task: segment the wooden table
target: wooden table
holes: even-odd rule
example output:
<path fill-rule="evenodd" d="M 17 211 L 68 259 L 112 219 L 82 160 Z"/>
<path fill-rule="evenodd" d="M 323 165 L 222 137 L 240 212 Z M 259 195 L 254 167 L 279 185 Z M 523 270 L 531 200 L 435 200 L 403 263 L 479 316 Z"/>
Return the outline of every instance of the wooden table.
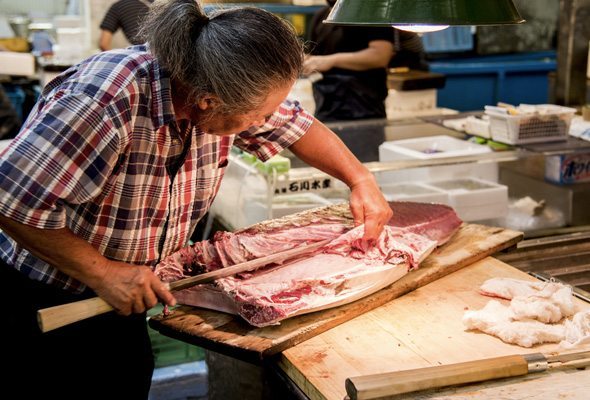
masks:
<path fill-rule="evenodd" d="M 517 269 L 488 256 L 519 242 L 521 234 L 513 231 L 465 223 L 452 240 L 429 257 L 420 267 L 386 289 L 351 304 L 286 320 L 281 325 L 254 329 L 238 317 L 214 311 L 183 306 L 171 315 L 152 317 L 149 324 L 164 334 L 213 351 L 229 360 L 255 362 L 266 360 L 279 367 L 311 399 L 343 399 L 346 393 L 344 383 L 346 378 L 363 375 L 488 358 L 504 355 L 554 351 L 558 345 L 544 345 L 528 349 L 506 344 L 494 337 L 481 333 L 464 331 L 461 320 L 466 309 L 481 309 L 490 299 L 478 294 L 477 289 L 487 279 L 494 277 L 533 278 Z M 549 396 L 540 398 L 586 398 L 589 382 L 588 371 L 568 371 L 530 375 L 523 378 L 490 382 L 430 393 L 413 394 L 405 398 L 522 398 L 521 393 L 539 393 Z M 246 371 L 267 368 L 245 363 L 229 373 L 234 378 L 220 386 L 233 384 L 241 377 L 248 380 Z M 225 366 L 218 368 L 223 376 L 229 374 Z M 236 384 L 237 389 L 227 389 L 234 395 L 242 389 Z M 584 308 L 590 305 L 579 301 L 577 306 Z"/>
<path fill-rule="evenodd" d="M 375 309 L 318 335 L 283 352 L 278 362 L 281 368 L 310 399 L 342 400 L 346 395 L 344 383 L 347 377 L 427 367 L 506 355 L 556 351 L 558 344 L 548 344 L 534 347 L 529 349 L 507 344 L 496 338 L 483 333 L 464 330 L 461 319 L 465 311 L 482 308 L 490 299 L 477 293 L 478 287 L 486 280 L 493 277 L 506 277 L 533 280 L 529 275 L 489 256 L 467 267 L 441 278 Z M 549 399 L 586 399 L 590 390 L 590 370 L 531 374 L 521 378 L 507 379 L 442 391 L 408 395 L 403 398 L 495 399 L 538 398 Z M 576 300 L 579 309 L 590 308 L 590 304 Z"/>

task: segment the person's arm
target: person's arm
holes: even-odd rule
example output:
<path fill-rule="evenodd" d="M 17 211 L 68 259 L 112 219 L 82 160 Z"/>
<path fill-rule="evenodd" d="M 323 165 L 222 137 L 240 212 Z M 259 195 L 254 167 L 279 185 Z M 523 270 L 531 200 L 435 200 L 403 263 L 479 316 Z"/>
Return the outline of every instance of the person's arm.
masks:
<path fill-rule="evenodd" d="M 113 49 L 112 48 L 112 43 L 113 33 L 107 30 L 102 29 L 101 32 L 99 39 L 99 47 L 101 51 L 105 51 Z"/>
<path fill-rule="evenodd" d="M 379 188 L 374 177 L 350 151 L 340 139 L 334 133 L 318 120 L 315 120 L 305 135 L 289 147 L 292 152 L 306 163 L 323 171 L 347 184 L 351 188 L 350 205 L 356 225 L 365 223 L 365 232 L 364 239 L 369 242 L 377 239 L 384 226 L 392 216 L 392 211 Z"/>
<path fill-rule="evenodd" d="M 362 71 L 378 68 L 386 68 L 391 58 L 394 54 L 394 48 L 392 42 L 385 40 L 374 40 L 369 42 L 368 47 L 362 50 L 354 52 L 344 52 L 327 55 L 316 55 L 307 57 L 304 64 L 304 73 L 309 74 L 316 72 L 324 72 L 334 68 L 349 69 L 347 70 Z"/>
<path fill-rule="evenodd" d="M 66 274 L 84 283 L 92 289 L 119 313 L 125 315 L 144 312 L 157 304 L 158 299 L 171 306 L 175 305 L 175 299 L 166 287 L 147 266 L 138 266 L 110 260 L 104 257 L 86 241 L 76 236 L 68 228 L 56 229 L 38 229 L 16 222 L 0 214 L 0 228 L 35 256 L 45 261 Z"/>

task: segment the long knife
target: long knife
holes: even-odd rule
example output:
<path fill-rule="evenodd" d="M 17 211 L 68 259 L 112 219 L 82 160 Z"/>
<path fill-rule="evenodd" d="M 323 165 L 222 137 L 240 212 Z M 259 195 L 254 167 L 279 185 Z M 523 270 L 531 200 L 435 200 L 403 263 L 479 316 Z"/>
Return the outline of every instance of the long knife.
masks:
<path fill-rule="evenodd" d="M 346 379 L 345 384 L 348 400 L 383 400 L 391 398 L 398 398 L 400 394 L 404 394 L 427 389 L 431 389 L 454 385 L 478 382 L 494 379 L 520 376 L 538 372 L 571 368 L 583 368 L 590 365 L 590 349 L 586 348 L 553 355 L 546 355 L 542 353 L 535 353 L 520 355 L 512 355 L 453 364 L 354 377 Z"/>
<path fill-rule="evenodd" d="M 214 280 L 244 272 L 255 270 L 263 266 L 273 263 L 280 263 L 297 256 L 311 252 L 320 248 L 328 243 L 333 239 L 326 239 L 309 245 L 298 247 L 216 270 L 176 281 L 168 284 L 168 289 L 172 291 L 180 290 L 200 284 L 212 282 Z M 47 332 L 54 329 L 95 316 L 114 310 L 111 306 L 99 297 L 95 297 L 88 299 L 38 310 L 37 315 L 38 324 L 42 332 Z"/>

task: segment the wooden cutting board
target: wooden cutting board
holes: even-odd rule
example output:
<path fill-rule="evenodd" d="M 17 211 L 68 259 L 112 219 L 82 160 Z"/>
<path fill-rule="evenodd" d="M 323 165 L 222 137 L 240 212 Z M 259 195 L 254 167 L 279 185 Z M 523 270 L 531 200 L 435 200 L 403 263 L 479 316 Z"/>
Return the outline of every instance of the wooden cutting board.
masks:
<path fill-rule="evenodd" d="M 444 245 L 434 251 L 421 265 L 419 269 L 409 272 L 406 276 L 374 294 L 347 305 L 303 315 L 282 321 L 280 325 L 261 328 L 252 327 L 238 316 L 182 305 L 167 316 L 160 315 L 149 318 L 149 325 L 163 334 L 210 350 L 246 361 L 259 362 L 267 357 L 278 353 L 382 305 L 394 299 L 486 257 L 516 244 L 523 236 L 521 232 L 495 227 L 464 223 L 456 234 Z"/>
<path fill-rule="evenodd" d="M 478 289 L 485 280 L 495 277 L 501 277 L 535 281 L 531 276 L 492 257 L 488 257 L 454 273 L 444 277 L 330 330 L 314 337 L 283 352 L 278 362 L 280 367 L 311 400 L 342 400 L 346 394 L 344 382 L 350 377 L 423 368 L 517 354 L 538 353 L 548 354 L 560 350 L 557 343 L 539 345 L 529 348 L 508 344 L 495 337 L 476 331 L 466 331 L 461 320 L 465 311 L 482 309 L 492 298 L 478 294 Z M 578 386 L 561 379 L 563 392 L 555 393 L 558 388 L 539 384 L 550 373 L 543 373 L 517 379 L 521 382 L 534 379 L 538 384 L 526 385 L 521 389 L 515 385 L 517 378 L 510 380 L 511 386 L 503 387 L 504 381 L 466 387 L 455 396 L 441 396 L 413 393 L 402 397 L 409 399 L 437 398 L 464 400 L 535 398 L 540 399 L 580 399 L 588 397 L 588 374 L 584 375 Z M 589 304 L 575 298 L 577 310 L 590 309 Z M 522 393 L 528 389 L 528 395 Z"/>

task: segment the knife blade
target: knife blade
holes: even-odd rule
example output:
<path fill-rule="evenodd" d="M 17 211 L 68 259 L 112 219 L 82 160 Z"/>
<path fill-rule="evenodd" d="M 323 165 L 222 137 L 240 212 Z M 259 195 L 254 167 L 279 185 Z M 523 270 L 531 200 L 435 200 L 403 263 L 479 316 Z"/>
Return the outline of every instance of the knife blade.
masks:
<path fill-rule="evenodd" d="M 280 263 L 298 256 L 315 251 L 330 242 L 333 239 L 326 239 L 321 241 L 280 252 L 202 274 L 172 282 L 167 284 L 169 290 L 174 291 L 185 289 L 199 284 L 208 283 L 221 278 L 230 276 L 244 272 L 252 271 L 272 263 Z M 88 299 L 38 310 L 37 315 L 37 322 L 42 332 L 46 332 L 76 322 L 111 311 L 114 309 L 106 302 L 98 297 Z"/>

